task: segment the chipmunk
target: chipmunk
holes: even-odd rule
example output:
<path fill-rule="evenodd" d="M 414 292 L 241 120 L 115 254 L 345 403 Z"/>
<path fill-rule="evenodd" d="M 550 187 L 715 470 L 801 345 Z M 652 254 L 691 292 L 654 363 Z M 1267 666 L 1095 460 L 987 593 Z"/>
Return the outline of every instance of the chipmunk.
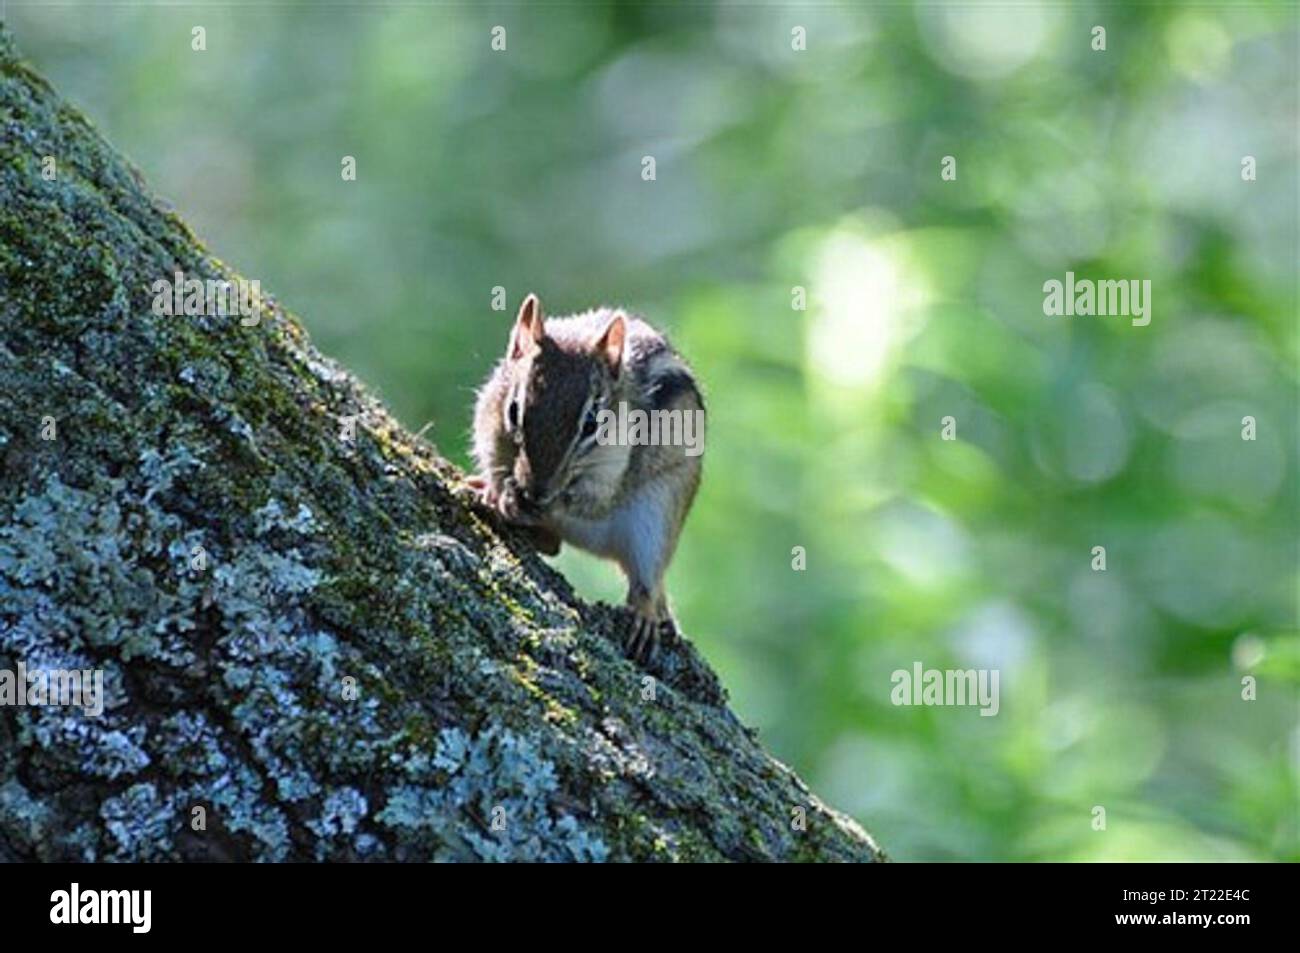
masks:
<path fill-rule="evenodd" d="M 628 580 L 627 603 L 634 615 L 625 648 L 633 659 L 651 661 L 657 652 L 661 630 L 677 635 L 662 582 L 701 478 L 704 403 L 693 373 L 665 337 L 644 321 L 618 310 L 600 309 L 570 317 L 544 319 L 539 298 L 530 293 L 520 307 L 505 354 L 478 393 L 474 416 L 472 453 L 480 473 L 471 481 L 484 503 L 512 524 L 527 527 L 539 549 L 553 556 L 563 541 L 618 563 Z M 658 411 L 679 411 L 675 419 L 698 421 L 699 442 L 626 440 L 627 430 L 612 427 L 616 415 L 636 411 L 650 418 Z"/>

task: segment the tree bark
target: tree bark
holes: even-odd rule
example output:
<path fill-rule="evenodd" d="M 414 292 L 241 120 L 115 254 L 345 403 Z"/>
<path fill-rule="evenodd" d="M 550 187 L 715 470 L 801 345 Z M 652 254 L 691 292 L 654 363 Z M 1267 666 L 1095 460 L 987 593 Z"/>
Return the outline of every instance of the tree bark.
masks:
<path fill-rule="evenodd" d="M 461 473 L 398 423 L 353 377 L 312 348 L 298 320 L 265 295 L 255 324 L 240 315 L 158 315 L 153 283 L 175 277 L 237 280 L 145 186 L 140 176 L 18 56 L 8 32 L 0 32 L 0 671 L 102 671 L 104 712 L 36 704 L 0 706 L 0 860 L 883 860 L 858 824 L 820 803 L 791 771 L 767 755 L 728 709 L 719 681 L 686 640 L 643 669 L 621 656 L 622 610 L 584 603 L 528 546 L 472 503 Z"/>

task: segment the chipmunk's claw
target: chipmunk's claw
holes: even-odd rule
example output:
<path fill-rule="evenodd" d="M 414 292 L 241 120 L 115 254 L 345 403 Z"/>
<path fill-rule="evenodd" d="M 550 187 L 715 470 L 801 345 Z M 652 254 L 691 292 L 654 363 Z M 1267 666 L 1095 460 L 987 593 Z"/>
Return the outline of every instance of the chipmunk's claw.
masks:
<path fill-rule="evenodd" d="M 661 618 L 633 611 L 630 631 L 624 645 L 626 655 L 637 662 L 648 665 L 655 661 L 662 646 L 676 637 L 676 628 L 671 618 Z"/>
<path fill-rule="evenodd" d="M 466 478 L 465 483 L 481 504 L 492 510 L 497 510 L 499 494 L 492 485 L 491 481 L 484 477 L 477 475 L 472 475 Z"/>
<path fill-rule="evenodd" d="M 513 479 L 507 479 L 498 488 L 491 481 L 479 476 L 467 478 L 466 483 L 477 496 L 480 503 L 494 512 L 507 523 L 519 526 L 536 526 L 539 522 L 535 513 L 524 505 L 517 486 Z"/>
<path fill-rule="evenodd" d="M 624 645 L 625 652 L 633 661 L 648 663 L 657 653 L 657 638 L 658 620 L 634 612 L 630 630 Z"/>

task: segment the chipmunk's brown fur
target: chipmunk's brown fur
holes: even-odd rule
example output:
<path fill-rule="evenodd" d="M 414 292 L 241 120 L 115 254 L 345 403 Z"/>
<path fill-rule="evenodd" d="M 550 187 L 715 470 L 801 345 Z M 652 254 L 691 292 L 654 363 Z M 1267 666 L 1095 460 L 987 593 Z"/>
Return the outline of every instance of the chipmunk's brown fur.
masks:
<path fill-rule="evenodd" d="M 566 318 L 544 319 L 537 296 L 529 294 L 520 308 L 505 356 L 481 388 L 475 408 L 473 454 L 480 470 L 476 482 L 484 501 L 511 523 L 529 527 L 543 552 L 557 553 L 561 540 L 619 563 L 629 581 L 628 602 L 635 616 L 628 648 L 633 657 L 653 656 L 661 628 L 674 629 L 662 581 L 699 483 L 702 457 L 679 445 L 626 444 L 598 437 L 596 419 L 601 410 L 679 411 L 703 416 L 703 402 L 692 372 L 663 336 L 644 321 L 607 308 Z"/>

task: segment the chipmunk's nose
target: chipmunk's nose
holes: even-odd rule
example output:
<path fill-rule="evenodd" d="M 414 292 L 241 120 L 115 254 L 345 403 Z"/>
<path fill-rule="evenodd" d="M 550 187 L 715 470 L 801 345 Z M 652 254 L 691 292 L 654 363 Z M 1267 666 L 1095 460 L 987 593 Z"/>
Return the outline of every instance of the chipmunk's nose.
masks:
<path fill-rule="evenodd" d="M 515 471 L 515 478 L 518 500 L 527 508 L 538 509 L 542 508 L 550 502 L 550 495 L 548 491 L 548 481 L 539 479 L 528 460 L 522 454 L 516 462 Z"/>

